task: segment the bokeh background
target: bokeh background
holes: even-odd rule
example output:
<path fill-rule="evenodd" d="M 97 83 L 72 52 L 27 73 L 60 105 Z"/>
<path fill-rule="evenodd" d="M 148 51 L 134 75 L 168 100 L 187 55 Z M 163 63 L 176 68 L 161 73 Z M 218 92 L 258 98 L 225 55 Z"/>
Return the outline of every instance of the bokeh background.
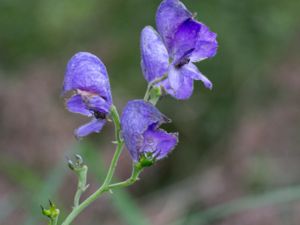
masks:
<path fill-rule="evenodd" d="M 81 214 L 74 224 L 139 225 L 204 224 L 229 225 L 296 225 L 300 224 L 300 87 L 300 0 L 294 0 L 201 0 L 184 0 L 185 4 L 193 11 L 198 13 L 197 19 L 204 22 L 214 31 L 218 33 L 219 49 L 216 57 L 198 64 L 199 69 L 214 82 L 214 91 L 206 90 L 200 82 L 196 82 L 193 96 L 187 101 L 176 101 L 167 96 L 158 103 L 158 108 L 172 119 L 173 123 L 164 128 L 180 132 L 180 143 L 169 158 L 144 171 L 139 182 L 127 189 L 106 195 Z M 88 181 L 90 185 L 86 195 L 98 188 L 113 153 L 113 126 L 109 123 L 100 135 L 92 135 L 79 142 L 73 137 L 73 130 L 87 119 L 67 112 L 60 94 L 66 64 L 72 55 L 79 51 L 89 51 L 99 56 L 105 63 L 109 72 L 115 105 L 121 110 L 129 99 L 142 98 L 147 85 L 140 70 L 139 37 L 141 29 L 146 25 L 155 25 L 155 13 L 160 0 L 0 0 L 0 198 L 0 225 L 34 225 L 47 223 L 40 211 L 40 204 L 46 206 L 49 198 L 62 209 L 62 218 L 70 211 L 76 186 L 75 175 L 67 168 L 65 157 L 80 152 L 89 168 Z M 130 175 L 131 163 L 128 153 L 124 151 L 117 170 L 117 179 L 125 179 Z"/>

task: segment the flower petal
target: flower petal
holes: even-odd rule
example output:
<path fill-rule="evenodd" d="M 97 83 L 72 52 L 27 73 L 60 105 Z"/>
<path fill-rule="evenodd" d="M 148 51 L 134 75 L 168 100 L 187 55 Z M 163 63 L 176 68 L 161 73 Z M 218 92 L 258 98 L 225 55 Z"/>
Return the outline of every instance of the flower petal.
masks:
<path fill-rule="evenodd" d="M 156 108 L 150 103 L 146 102 L 142 100 L 134 100 L 128 102 L 123 111 L 121 119 L 122 133 L 125 143 L 131 155 L 132 159 L 136 162 L 139 160 L 139 155 L 140 151 L 143 146 L 143 135 L 146 130 L 151 126 L 157 127 L 163 123 L 169 122 L 169 119 L 165 116 Z"/>
<path fill-rule="evenodd" d="M 190 58 L 191 62 L 198 62 L 207 58 L 211 58 L 215 56 L 217 52 L 218 44 L 216 38 L 217 38 L 217 34 L 211 31 L 210 30 L 205 24 L 201 23 L 201 28 L 198 34 L 197 41 L 195 45 L 195 48 Z"/>
<path fill-rule="evenodd" d="M 97 94 L 105 98 L 111 104 L 112 100 L 109 81 L 107 73 L 105 66 L 100 59 L 96 56 L 90 53 L 86 52 L 79 52 L 72 57 L 68 63 L 66 71 L 65 78 L 63 86 L 63 94 L 69 91 L 78 89 L 89 92 Z"/>
<path fill-rule="evenodd" d="M 216 54 L 218 45 L 216 39 L 216 34 L 210 31 L 208 27 L 204 24 L 199 22 L 192 19 L 188 19 L 179 26 L 174 37 L 174 41 L 172 51 L 172 55 L 175 61 L 179 61 L 183 59 L 189 53 L 187 57 L 193 62 L 197 62 L 207 58 L 211 58 Z"/>
<path fill-rule="evenodd" d="M 170 54 L 170 50 L 173 48 L 174 40 L 174 36 L 175 32 L 180 24 L 186 20 L 192 17 L 192 13 L 188 11 L 184 4 L 178 0 L 164 0 L 160 5 L 157 11 L 156 16 L 156 22 L 157 28 L 165 43 Z"/>
<path fill-rule="evenodd" d="M 154 157 L 159 160 L 167 156 L 175 147 L 178 142 L 178 138 L 176 133 L 168 133 L 163 130 L 159 129 L 160 130 L 156 130 L 149 128 L 144 134 L 144 144 L 142 152 L 146 152 L 145 153 L 149 152 L 153 153 Z"/>
<path fill-rule="evenodd" d="M 184 78 L 181 73 L 181 70 L 174 67 L 176 66 L 172 65 L 171 64 L 170 69 L 168 75 L 169 85 L 170 83 L 170 85 L 173 90 L 177 90 L 183 85 L 184 79 Z"/>
<path fill-rule="evenodd" d="M 97 95 L 93 96 L 89 98 L 88 97 L 87 103 L 90 109 L 97 111 L 104 112 L 104 113 L 108 113 L 110 108 L 110 106 L 104 99 L 99 96 L 95 96 Z"/>
<path fill-rule="evenodd" d="M 106 122 L 106 120 L 94 119 L 88 123 L 82 126 L 75 130 L 74 135 L 75 133 L 76 138 L 78 138 L 78 139 L 86 136 L 94 132 L 98 133 L 99 132 L 101 131 L 103 127 Z"/>
<path fill-rule="evenodd" d="M 90 110 L 87 107 L 83 101 L 81 97 L 81 95 L 77 94 L 78 95 L 74 95 L 66 102 L 66 106 L 69 111 L 74 113 L 78 113 L 87 116 L 92 116 L 92 114 Z"/>
<path fill-rule="evenodd" d="M 145 79 L 149 82 L 158 78 L 162 76 L 167 72 L 169 63 L 169 56 L 167 50 L 158 33 L 150 26 L 146 26 L 142 31 L 141 36 L 141 57 L 142 55 L 141 65 Z"/>
<path fill-rule="evenodd" d="M 172 48 L 171 53 L 174 60 L 175 61 L 185 60 L 184 59 L 185 57 L 189 57 L 191 55 L 195 48 L 196 43 L 198 38 L 198 34 L 201 28 L 201 24 L 191 19 L 188 19 L 182 23 L 178 28 L 174 36 Z"/>
<path fill-rule="evenodd" d="M 183 68 L 177 69 L 173 66 L 172 65 L 173 69 L 170 69 L 169 76 L 167 80 L 166 80 L 161 83 L 167 93 L 179 100 L 184 100 L 189 99 L 193 92 L 193 79 L 188 76 L 183 75 L 186 71 L 182 69 Z"/>
<path fill-rule="evenodd" d="M 213 85 L 211 81 L 199 71 L 197 67 L 192 63 L 188 63 L 181 68 L 181 72 L 183 76 L 193 78 L 191 79 L 197 80 L 201 80 L 206 88 L 210 89 L 210 91 L 213 87 Z"/>

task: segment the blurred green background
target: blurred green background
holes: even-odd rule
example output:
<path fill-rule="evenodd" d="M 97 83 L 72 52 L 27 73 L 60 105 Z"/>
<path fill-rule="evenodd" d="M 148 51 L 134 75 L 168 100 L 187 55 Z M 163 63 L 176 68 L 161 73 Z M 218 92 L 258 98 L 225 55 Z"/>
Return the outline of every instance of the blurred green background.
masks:
<path fill-rule="evenodd" d="M 199 69 L 214 82 L 214 91 L 206 90 L 200 82 L 195 83 L 194 95 L 187 101 L 176 101 L 168 96 L 158 103 L 158 108 L 173 120 L 173 124 L 165 126 L 167 130 L 180 132 L 180 143 L 169 158 L 146 170 L 138 183 L 124 191 L 117 191 L 102 198 L 81 214 L 74 224 L 163 225 L 167 224 L 264 225 L 298 225 L 300 221 L 300 159 L 300 29 L 300 0 L 254 0 L 250 1 L 226 0 L 185 0 L 184 2 L 191 11 L 198 12 L 197 19 L 205 23 L 218 34 L 219 49 L 216 57 L 198 64 Z M 155 13 L 160 0 L 51 0 L 0 0 L 0 218 L 0 225 L 22 224 L 26 225 L 47 224 L 41 214 L 39 204 L 46 205 L 49 198 L 62 209 L 62 217 L 70 211 L 76 186 L 76 179 L 66 166 L 65 157 L 78 153 L 82 154 L 90 169 L 88 180 L 90 187 L 87 194 L 95 190 L 100 183 L 113 153 L 113 127 L 110 123 L 100 135 L 92 135 L 79 142 L 73 137 L 73 130 L 87 120 L 66 111 L 60 92 L 66 64 L 72 55 L 79 51 L 89 51 L 99 56 L 106 65 L 109 72 L 114 101 L 120 111 L 128 100 L 143 97 L 147 85 L 140 70 L 139 38 L 141 29 L 146 25 L 155 26 Z M 130 175 L 131 163 L 128 153 L 124 151 L 119 164 L 117 173 L 118 179 L 125 179 Z"/>

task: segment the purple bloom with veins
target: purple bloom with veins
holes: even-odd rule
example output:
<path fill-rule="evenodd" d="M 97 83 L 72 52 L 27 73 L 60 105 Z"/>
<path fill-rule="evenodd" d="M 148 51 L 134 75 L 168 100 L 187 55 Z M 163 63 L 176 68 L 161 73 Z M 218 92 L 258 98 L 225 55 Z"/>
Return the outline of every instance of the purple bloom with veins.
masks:
<path fill-rule="evenodd" d="M 156 160 L 159 160 L 167 156 L 174 148 L 178 142 L 177 133 L 168 133 L 158 127 L 163 123 L 171 122 L 166 116 L 165 116 L 156 108 L 150 103 L 146 102 L 142 100 L 134 100 L 128 102 L 124 110 L 121 118 L 122 134 L 126 145 L 134 162 L 136 163 L 140 163 L 144 166 L 149 166 L 153 164 Z"/>
<path fill-rule="evenodd" d="M 110 111 L 110 108 L 112 104 L 112 99 L 108 75 L 105 66 L 97 56 L 87 52 L 79 52 L 72 57 L 68 63 L 64 81 L 62 94 L 65 95 L 68 91 L 73 91 L 74 95 L 67 100 L 66 105 L 67 109 L 71 112 L 80 114 L 93 118 L 90 122 L 82 126 L 75 130 L 75 137 L 80 138 L 86 136 L 94 132 L 100 132 L 106 122 L 106 118 Z"/>
<path fill-rule="evenodd" d="M 141 34 L 141 53 L 142 57 L 141 64 L 145 79 L 149 82 L 168 74 L 168 78 L 157 85 L 163 86 L 167 93 L 178 99 L 187 99 L 192 95 L 193 89 L 193 80 L 201 80 L 204 84 L 206 88 L 212 89 L 212 84 L 210 80 L 203 75 L 193 63 L 212 57 L 216 54 L 218 45 L 216 39 L 216 34 L 211 31 L 207 26 L 202 23 L 195 20 L 191 12 L 178 0 L 164 0 L 160 5 L 157 11 L 156 18 L 158 33 L 150 26 L 145 27 Z"/>

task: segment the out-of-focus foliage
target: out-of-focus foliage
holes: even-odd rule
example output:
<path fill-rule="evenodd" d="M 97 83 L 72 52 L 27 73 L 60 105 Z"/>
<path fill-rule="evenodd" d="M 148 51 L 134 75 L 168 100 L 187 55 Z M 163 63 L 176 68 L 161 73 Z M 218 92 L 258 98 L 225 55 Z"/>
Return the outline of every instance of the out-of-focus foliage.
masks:
<path fill-rule="evenodd" d="M 229 0 L 204 0 L 200 1 L 184 0 L 189 9 L 198 13 L 197 18 L 218 34 L 219 50 L 216 57 L 198 64 L 199 69 L 213 81 L 214 87 L 212 92 L 205 89 L 200 82 L 196 83 L 194 94 L 190 100 L 178 102 L 168 97 L 163 99 L 158 105 L 161 111 L 173 119 L 173 123 L 165 129 L 179 132 L 180 143 L 170 157 L 143 173 L 140 180 L 131 190 L 143 212 L 157 224 L 165 224 L 211 205 L 246 194 L 270 189 L 277 186 L 298 183 L 299 158 L 296 152 L 299 148 L 300 112 L 297 102 L 300 86 L 297 76 L 300 72 L 299 63 L 300 0 L 258 0 L 247 1 Z M 63 99 L 59 99 L 59 91 L 67 61 L 76 51 L 89 51 L 99 56 L 106 64 L 110 77 L 114 101 L 121 111 L 128 100 L 143 97 L 146 87 L 140 68 L 139 37 L 141 29 L 146 25 L 155 26 L 155 12 L 160 0 L 136 0 L 52 0 L 0 0 L 0 128 L 0 191 L 0 224 L 32 224 L 39 219 L 38 201 L 56 197 L 63 209 L 63 214 L 70 209 L 73 188 L 77 185 L 72 178 L 50 180 L 47 184 L 51 190 L 43 186 L 50 174 L 54 173 L 66 154 L 64 150 L 76 143 L 72 136 L 72 129 L 80 124 L 79 118 L 64 111 Z M 82 155 L 96 154 L 92 159 L 98 158 L 97 151 L 101 151 L 101 161 L 109 161 L 113 147 L 110 143 L 114 132 L 107 127 L 103 133 L 86 138 L 83 142 L 92 142 L 97 148 L 83 151 Z M 109 224 L 115 224 L 114 207 L 101 200 L 78 220 L 78 224 L 85 222 L 90 225 L 101 218 Z M 128 197 L 125 193 L 119 202 L 114 202 L 122 216 L 117 219 L 130 224 L 135 199 L 129 204 L 133 207 L 122 210 Z M 130 172 L 130 161 L 126 154 L 120 164 L 119 176 L 125 178 Z M 98 176 L 93 171 L 90 180 L 92 190 L 99 181 Z M 191 179 L 189 184 L 178 190 L 180 180 Z M 279 219 L 270 216 L 265 224 L 276 224 Z M 245 215 L 237 224 L 244 224 L 250 216 Z M 30 207 L 25 208 L 25 202 L 31 199 Z M 168 187 L 172 190 L 161 193 L 162 189 Z M 25 198 L 16 199 L 16 193 Z M 6 202 L 16 202 L 8 207 Z M 170 201 L 174 207 L 167 207 Z M 97 170 L 96 166 L 91 166 L 92 170 Z M 275 212 L 267 211 L 268 216 Z"/>

